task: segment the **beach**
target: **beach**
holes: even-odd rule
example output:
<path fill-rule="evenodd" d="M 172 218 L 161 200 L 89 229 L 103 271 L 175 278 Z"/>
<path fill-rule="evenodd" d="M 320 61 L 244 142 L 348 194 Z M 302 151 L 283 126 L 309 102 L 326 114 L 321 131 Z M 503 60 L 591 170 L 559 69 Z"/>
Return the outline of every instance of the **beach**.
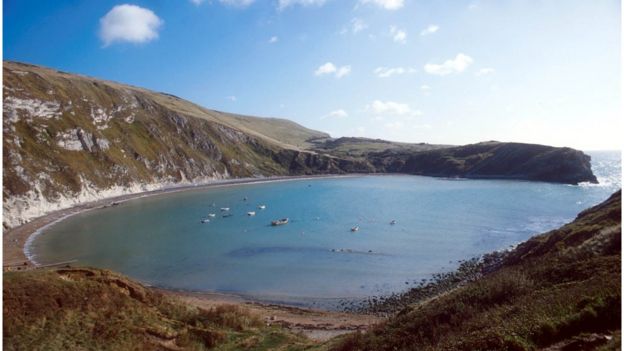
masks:
<path fill-rule="evenodd" d="M 322 341 L 338 335 L 358 330 L 364 330 L 381 321 L 381 317 L 359 314 L 327 311 L 258 302 L 242 296 L 218 293 L 178 291 L 155 288 L 151 288 L 166 295 L 174 297 L 199 308 L 210 308 L 222 305 L 237 305 L 242 306 L 257 314 L 269 325 L 278 325 L 295 332 L 300 332 L 312 339 Z M 318 176 L 298 176 L 242 179 L 237 179 L 222 181 L 194 186 L 184 186 L 121 196 L 99 200 L 50 213 L 17 227 L 6 230 L 3 234 L 3 270 L 21 270 L 34 269 L 39 267 L 27 257 L 24 250 L 28 242 L 44 231 L 47 227 L 74 215 L 87 211 L 95 210 L 133 199 L 200 189 L 258 183 L 322 178 L 349 177 L 349 175 L 322 175 Z"/>

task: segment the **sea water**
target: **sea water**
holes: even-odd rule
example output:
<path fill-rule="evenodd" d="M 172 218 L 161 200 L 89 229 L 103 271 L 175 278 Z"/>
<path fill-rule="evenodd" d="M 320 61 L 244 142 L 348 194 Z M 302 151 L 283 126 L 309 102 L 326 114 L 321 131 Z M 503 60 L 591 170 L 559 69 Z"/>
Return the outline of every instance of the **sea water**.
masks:
<path fill-rule="evenodd" d="M 537 234 L 556 228 L 574 219 L 580 211 L 604 200 L 621 186 L 620 152 L 592 153 L 592 167 L 601 183 L 597 185 L 583 184 L 579 186 L 528 181 L 450 179 L 402 175 L 362 176 L 300 180 L 198 189 L 131 200 L 116 206 L 81 213 L 53 225 L 33 241 L 28 249 L 39 264 L 77 259 L 77 264 L 105 268 L 120 272 L 148 284 L 173 289 L 238 293 L 260 299 L 305 304 L 315 301 L 362 297 L 400 291 L 433 274 L 456 268 L 458 260 L 509 247 Z M 271 227 L 271 221 L 286 217 L 290 219 L 287 225 Z"/>

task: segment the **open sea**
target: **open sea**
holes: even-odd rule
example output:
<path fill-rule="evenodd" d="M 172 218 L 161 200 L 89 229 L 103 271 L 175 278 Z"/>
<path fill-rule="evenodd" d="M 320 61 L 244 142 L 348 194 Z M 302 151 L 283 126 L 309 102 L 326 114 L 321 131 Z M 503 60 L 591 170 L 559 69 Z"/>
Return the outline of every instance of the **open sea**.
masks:
<path fill-rule="evenodd" d="M 80 264 L 115 270 L 150 285 L 173 289 L 241 294 L 261 300 L 307 305 L 347 298 L 358 298 L 401 291 L 433 274 L 454 269 L 460 260 L 496 250 L 508 248 L 535 235 L 558 227 L 574 219 L 579 212 L 604 200 L 621 186 L 621 160 L 619 152 L 588 152 L 592 157 L 592 167 L 601 184 L 575 186 L 536 182 L 500 180 L 462 180 L 403 175 L 362 176 L 300 180 L 199 189 L 132 200 L 113 207 L 84 212 L 57 223 L 35 238 L 27 249 L 38 264 L 75 260 Z M 271 221 L 286 217 L 290 219 L 287 225 L 272 227 Z M 255 216 L 247 216 L 248 211 L 255 211 Z"/>

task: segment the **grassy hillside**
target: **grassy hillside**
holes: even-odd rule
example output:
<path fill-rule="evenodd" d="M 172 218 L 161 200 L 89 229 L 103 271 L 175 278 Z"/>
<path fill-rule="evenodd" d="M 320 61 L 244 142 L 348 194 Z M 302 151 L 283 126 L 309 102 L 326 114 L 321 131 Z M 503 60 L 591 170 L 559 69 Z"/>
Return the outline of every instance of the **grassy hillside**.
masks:
<path fill-rule="evenodd" d="M 433 176 L 496 179 L 516 179 L 531 180 L 577 184 L 581 182 L 587 182 L 598 183 L 592 171 L 589 156 L 580 151 L 564 147 L 556 148 L 551 146 L 520 143 L 506 143 L 491 141 L 462 146 L 438 148 L 420 152 L 407 152 L 403 150 L 390 150 L 382 152 L 368 154 L 367 158 L 375 167 L 378 171 L 389 172 L 395 172 Z"/>
<path fill-rule="evenodd" d="M 450 177 L 507 178 L 572 183 L 595 180 L 590 167 L 589 157 L 576 150 L 537 145 L 506 143 L 485 143 L 455 147 L 440 145 L 399 143 L 365 138 L 347 138 L 331 139 L 328 134 L 308 129 L 289 120 L 243 116 L 210 110 L 172 95 L 14 62 L 3 62 L 3 197 L 4 227 L 11 228 L 52 211 L 103 198 L 155 189 L 172 185 L 206 183 L 217 179 L 284 175 L 392 172 Z"/>
<path fill-rule="evenodd" d="M 556 230 L 534 237 L 498 259 L 495 264 L 481 265 L 480 277 L 463 281 L 453 289 L 432 300 L 424 301 L 414 300 L 395 316 L 368 333 L 351 335 L 331 346 L 335 350 L 531 350 L 539 349 L 558 350 L 619 350 L 621 338 L 621 190 L 603 203 L 579 214 L 575 221 Z M 414 294 L 406 294 L 404 298 L 413 298 Z"/>
<path fill-rule="evenodd" d="M 331 154 L 342 157 L 364 157 L 371 153 L 389 151 L 400 151 L 410 153 L 439 149 L 449 147 L 448 145 L 440 145 L 421 143 L 407 143 L 395 142 L 379 139 L 348 137 L 333 139 L 315 139 L 311 140 L 312 148 L 317 151 Z"/>
<path fill-rule="evenodd" d="M 232 306 L 223 306 L 205 310 L 188 306 L 146 288 L 120 275 L 107 271 L 92 269 L 58 269 L 3 274 L 4 350 L 204 350 L 208 349 L 229 350 L 298 350 L 310 346 L 310 341 L 276 327 L 266 327 L 261 319 L 242 307 Z"/>
<path fill-rule="evenodd" d="M 52 210 L 103 197 L 150 189 L 169 184 L 200 183 L 221 178 L 330 173 L 344 173 L 352 170 L 370 171 L 370 165 L 318 154 L 300 149 L 310 138 L 325 138 L 326 134 L 310 130 L 290 121 L 233 115 L 208 110 L 174 96 L 19 63 L 5 62 L 3 66 L 4 78 L 3 137 L 4 225 L 10 227 Z"/>

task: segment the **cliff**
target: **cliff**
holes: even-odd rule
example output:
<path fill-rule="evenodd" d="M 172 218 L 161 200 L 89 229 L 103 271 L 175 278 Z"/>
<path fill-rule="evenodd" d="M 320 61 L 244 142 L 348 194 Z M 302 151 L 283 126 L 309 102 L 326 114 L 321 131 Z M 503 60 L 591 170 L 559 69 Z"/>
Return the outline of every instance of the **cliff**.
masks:
<path fill-rule="evenodd" d="M 494 179 L 513 179 L 577 184 L 581 182 L 598 183 L 591 169 L 590 157 L 582 152 L 570 148 L 518 143 L 484 142 L 476 144 L 454 147 L 442 148 L 418 152 L 387 151 L 368 154 L 368 158 L 378 171 L 387 172 L 396 172 L 431 176 Z"/>
<path fill-rule="evenodd" d="M 536 145 L 505 143 L 486 143 L 457 147 L 442 145 L 397 143 L 380 140 L 357 138 L 332 139 L 327 134 L 309 129 L 288 120 L 235 115 L 207 109 L 172 95 L 15 62 L 3 62 L 3 125 L 3 227 L 10 228 L 52 211 L 108 197 L 174 186 L 205 183 L 226 178 L 283 176 L 287 175 L 392 172 L 451 177 L 520 179 L 570 183 L 596 180 L 591 171 L 589 157 L 576 150 Z"/>

